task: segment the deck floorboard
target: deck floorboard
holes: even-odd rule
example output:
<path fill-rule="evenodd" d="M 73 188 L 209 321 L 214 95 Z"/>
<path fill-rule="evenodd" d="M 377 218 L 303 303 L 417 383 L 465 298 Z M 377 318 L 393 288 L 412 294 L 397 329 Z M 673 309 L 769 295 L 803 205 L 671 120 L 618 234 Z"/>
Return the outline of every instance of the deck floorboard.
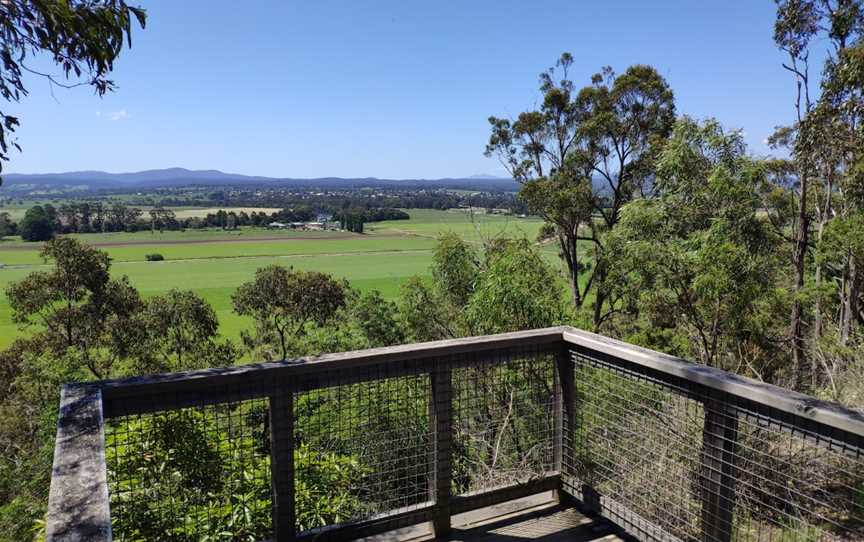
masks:
<path fill-rule="evenodd" d="M 549 492 L 508 502 L 453 516 L 451 536 L 440 539 L 450 542 L 524 542 L 531 540 L 546 542 L 588 542 L 592 541 L 617 542 L 622 540 L 610 532 L 607 525 L 597 523 L 573 508 L 557 503 Z M 430 525 L 424 523 L 361 539 L 364 542 L 426 542 L 434 539 Z"/>

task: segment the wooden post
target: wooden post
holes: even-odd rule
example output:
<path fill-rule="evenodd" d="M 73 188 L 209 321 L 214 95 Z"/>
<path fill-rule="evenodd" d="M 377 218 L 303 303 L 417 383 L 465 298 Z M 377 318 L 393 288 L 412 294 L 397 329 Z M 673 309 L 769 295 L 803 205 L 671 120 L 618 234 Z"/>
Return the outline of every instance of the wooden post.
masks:
<path fill-rule="evenodd" d="M 702 542 L 730 542 L 732 535 L 733 520 L 735 501 L 736 469 L 735 462 L 737 449 L 738 415 L 729 410 L 723 402 L 714 398 L 708 398 L 704 404 L 705 412 L 704 416 L 703 439 L 701 458 L 701 494 L 702 506 L 701 523 Z"/>
<path fill-rule="evenodd" d="M 296 538 L 294 480 L 294 437 L 293 392 L 288 387 L 269 397 L 270 410 L 269 414 L 271 442 L 272 515 L 273 521 L 274 539 L 278 542 L 293 542 Z"/>
<path fill-rule="evenodd" d="M 576 429 L 574 377 L 574 368 L 570 353 L 569 345 L 565 344 L 556 352 L 555 361 L 554 442 L 554 470 L 560 475 L 561 485 L 558 490 L 558 498 L 560 503 L 570 501 L 574 498 L 565 490 L 564 486 L 568 475 L 572 476 L 573 472 L 567 472 L 568 466 L 572 468 L 572 457 L 566 457 L 573 452 L 573 433 Z"/>
<path fill-rule="evenodd" d="M 440 537 L 447 536 L 451 529 L 450 504 L 452 476 L 452 371 L 448 363 L 443 360 L 437 360 L 431 376 L 431 417 L 430 422 L 434 430 L 434 462 L 432 468 L 432 483 L 430 488 L 434 495 L 435 509 L 432 523 L 435 536 Z"/>
<path fill-rule="evenodd" d="M 560 474 L 563 470 L 564 440 L 564 402 L 562 384 L 562 376 L 561 372 L 563 365 L 561 358 L 561 351 L 555 353 L 553 372 L 553 410 L 552 414 L 553 420 L 553 471 Z"/>
<path fill-rule="evenodd" d="M 102 397 L 99 388 L 85 385 L 71 384 L 63 387 L 61 395 L 47 514 L 45 540 L 49 542 L 109 542 L 113 539 L 109 505 Z"/>

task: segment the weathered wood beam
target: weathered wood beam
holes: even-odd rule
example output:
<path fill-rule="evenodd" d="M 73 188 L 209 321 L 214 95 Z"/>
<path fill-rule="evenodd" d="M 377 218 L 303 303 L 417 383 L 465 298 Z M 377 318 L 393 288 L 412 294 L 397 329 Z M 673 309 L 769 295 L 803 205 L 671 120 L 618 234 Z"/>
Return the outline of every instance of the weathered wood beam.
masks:
<path fill-rule="evenodd" d="M 67 385 L 62 389 L 48 506 L 46 533 L 46 542 L 108 542 L 112 539 L 106 464 L 101 392 L 98 387 L 82 385 Z"/>
<path fill-rule="evenodd" d="M 643 348 L 574 328 L 567 328 L 562 334 L 565 342 L 569 343 L 576 353 L 581 353 L 589 357 L 594 356 L 598 353 L 606 355 L 617 364 L 625 362 L 654 371 L 659 374 L 678 378 L 688 383 L 700 385 L 767 408 L 787 413 L 796 417 L 804 430 L 813 430 L 823 434 L 826 426 L 846 433 L 833 436 L 861 447 L 864 443 L 864 414 L 840 405 L 714 368 L 692 363 L 680 358 Z"/>

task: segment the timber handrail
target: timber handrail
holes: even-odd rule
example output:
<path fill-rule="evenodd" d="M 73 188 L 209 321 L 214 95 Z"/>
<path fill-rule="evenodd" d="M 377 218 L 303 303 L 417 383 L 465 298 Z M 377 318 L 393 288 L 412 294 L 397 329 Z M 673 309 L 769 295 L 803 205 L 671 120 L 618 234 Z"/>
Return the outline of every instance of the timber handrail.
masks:
<path fill-rule="evenodd" d="M 830 427 L 864 437 L 864 413 L 843 406 L 837 403 L 818 399 L 807 395 L 707 366 L 693 363 L 687 360 L 574 328 L 562 328 L 562 339 L 574 347 L 601 354 L 690 382 L 700 384 L 708 388 L 744 398 L 754 403 L 786 412 Z"/>

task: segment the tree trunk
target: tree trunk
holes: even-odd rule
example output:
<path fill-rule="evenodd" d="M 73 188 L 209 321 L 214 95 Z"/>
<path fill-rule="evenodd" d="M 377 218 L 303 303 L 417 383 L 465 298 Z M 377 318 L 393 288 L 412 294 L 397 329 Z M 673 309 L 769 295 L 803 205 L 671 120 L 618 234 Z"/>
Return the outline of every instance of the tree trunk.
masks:
<path fill-rule="evenodd" d="M 807 367 L 804 334 L 803 309 L 800 299 L 800 295 L 804 287 L 806 254 L 807 250 L 809 229 L 809 220 L 807 214 L 806 200 L 808 184 L 806 175 L 801 175 L 801 192 L 799 200 L 797 227 L 793 257 L 794 275 L 794 298 L 791 316 L 790 328 L 792 343 L 793 364 L 795 372 L 795 386 L 797 390 L 803 390 L 807 381 Z"/>
<path fill-rule="evenodd" d="M 822 333 L 822 302 L 820 289 L 822 280 L 821 267 L 817 265 L 814 280 L 817 293 L 814 315 L 814 319 L 812 332 L 814 341 L 818 341 L 821 337 Z M 826 185 L 825 204 L 820 215 L 820 219 L 817 237 L 817 243 L 821 243 L 825 228 L 830 219 L 832 206 L 832 194 L 833 188 L 832 175 L 829 173 L 826 177 L 827 181 Z"/>
<path fill-rule="evenodd" d="M 596 290 L 595 297 L 594 310 L 593 321 L 594 333 L 599 332 L 599 327 L 602 316 L 602 307 L 606 297 L 602 294 L 599 288 Z"/>
<path fill-rule="evenodd" d="M 579 290 L 578 277 L 578 273 L 571 273 L 571 286 L 573 302 L 575 307 L 578 308 L 582 306 L 582 299 Z"/>
<path fill-rule="evenodd" d="M 593 332 L 599 332 L 599 327 L 603 316 L 602 309 L 606 299 L 606 294 L 602 291 L 606 281 L 606 274 L 605 270 L 599 262 L 599 254 L 598 256 L 595 271 L 594 271 L 597 282 L 595 289 L 595 293 L 593 321 Z"/>
<path fill-rule="evenodd" d="M 857 267 L 854 259 L 850 254 L 848 257 L 847 266 L 845 296 L 843 303 L 843 311 L 841 325 L 841 344 L 846 345 L 851 335 L 853 325 L 858 313 L 858 296 L 859 292 L 857 272 Z"/>
<path fill-rule="evenodd" d="M 581 295 L 579 285 L 579 269 L 577 247 L 577 239 L 573 236 L 569 236 L 559 232 L 558 238 L 563 257 L 567 265 L 573 302 L 576 308 L 580 308 L 584 301 Z"/>

